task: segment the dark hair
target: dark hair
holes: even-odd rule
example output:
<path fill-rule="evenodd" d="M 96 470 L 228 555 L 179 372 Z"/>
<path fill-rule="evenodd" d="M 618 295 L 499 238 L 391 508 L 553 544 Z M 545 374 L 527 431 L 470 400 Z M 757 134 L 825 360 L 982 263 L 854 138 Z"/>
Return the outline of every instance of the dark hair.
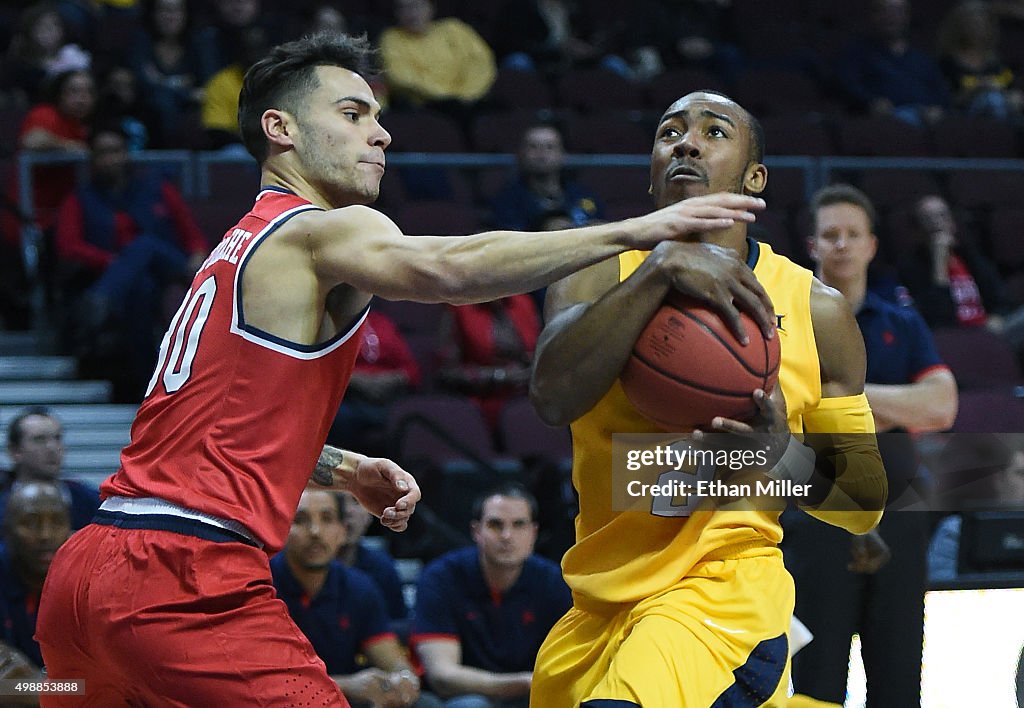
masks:
<path fill-rule="evenodd" d="M 33 405 L 25 408 L 18 412 L 16 416 L 9 423 L 7 439 L 9 447 L 20 447 L 24 434 L 22 427 L 24 420 L 32 416 L 42 416 L 57 420 L 52 411 L 45 406 L 39 405 Z"/>
<path fill-rule="evenodd" d="M 239 98 L 238 120 L 243 143 L 250 154 L 262 165 L 268 155 L 268 147 L 261 123 L 264 112 L 272 108 L 283 108 L 293 112 L 301 96 L 308 95 L 319 86 L 315 70 L 319 66 L 339 66 L 365 77 L 374 72 L 375 53 L 365 35 L 357 37 L 331 32 L 320 32 L 272 48 L 267 56 L 253 64 L 246 72 Z"/>
<path fill-rule="evenodd" d="M 835 204 L 852 204 L 861 208 L 867 215 L 872 232 L 876 227 L 877 213 L 871 201 L 865 193 L 849 184 L 841 183 L 823 187 L 811 198 L 810 209 L 813 223 L 816 223 L 818 209 Z"/>
<path fill-rule="evenodd" d="M 751 141 L 750 148 L 752 161 L 759 163 L 763 161 L 765 153 L 765 136 L 763 127 L 758 119 L 748 110 L 730 96 L 722 92 L 712 89 L 699 89 L 689 93 L 703 93 L 720 97 L 725 99 L 733 103 L 742 110 L 749 127 Z"/>
<path fill-rule="evenodd" d="M 45 86 L 45 94 L 48 101 L 54 105 L 58 105 L 65 85 L 74 77 L 78 75 L 86 75 L 92 80 L 95 88 L 96 82 L 95 77 L 89 69 L 70 69 L 52 76 L 47 82 Z"/>
<path fill-rule="evenodd" d="M 492 497 L 498 496 L 523 499 L 527 502 L 530 510 L 530 519 L 533 523 L 538 520 L 539 510 L 537 499 L 523 485 L 517 482 L 509 482 L 500 484 L 481 495 L 475 499 L 472 508 L 472 520 L 478 521 L 482 519 L 484 503 Z"/>

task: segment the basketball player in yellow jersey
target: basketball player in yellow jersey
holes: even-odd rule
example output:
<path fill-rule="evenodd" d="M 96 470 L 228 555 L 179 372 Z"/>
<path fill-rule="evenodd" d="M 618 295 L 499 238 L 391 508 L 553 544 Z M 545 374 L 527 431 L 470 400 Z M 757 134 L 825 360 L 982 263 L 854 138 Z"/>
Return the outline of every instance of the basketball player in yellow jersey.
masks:
<path fill-rule="evenodd" d="M 563 560 L 563 572 L 573 592 L 574 606 L 554 628 L 539 652 L 531 697 L 532 708 L 693 708 L 785 705 L 788 681 L 788 629 L 794 601 L 793 583 L 781 560 L 779 511 L 714 511 L 654 502 L 650 511 L 615 512 L 612 508 L 612 434 L 659 432 L 629 404 L 617 379 L 641 330 L 672 287 L 702 299 L 722 288 L 711 257 L 706 271 L 695 272 L 693 252 L 686 255 L 690 270 L 684 279 L 678 272 L 682 244 L 662 243 L 650 252 L 628 252 L 566 278 L 548 289 L 545 316 L 548 322 L 538 346 L 530 394 L 543 417 L 551 424 L 572 424 L 574 447 L 573 479 L 580 496 L 576 543 Z M 728 250 L 747 263 L 774 302 L 782 355 L 779 394 L 752 393 L 761 412 L 753 427 L 735 421 L 715 419 L 714 430 L 741 433 L 765 431 L 873 433 L 872 419 L 864 394 L 865 352 L 857 324 L 842 295 L 816 281 L 810 272 L 746 237 L 746 224 L 737 222 L 732 228 L 696 237 L 708 255 Z M 759 195 L 767 184 L 761 127 L 745 109 L 721 94 L 697 91 L 676 101 L 660 120 L 652 153 L 651 192 L 658 207 L 698 195 L 722 191 Z M 815 516 L 861 534 L 877 524 L 886 493 L 885 475 L 872 435 L 844 436 L 830 463 L 842 473 L 826 483 L 826 499 L 818 474 Z M 824 511 L 840 496 L 858 511 Z"/>

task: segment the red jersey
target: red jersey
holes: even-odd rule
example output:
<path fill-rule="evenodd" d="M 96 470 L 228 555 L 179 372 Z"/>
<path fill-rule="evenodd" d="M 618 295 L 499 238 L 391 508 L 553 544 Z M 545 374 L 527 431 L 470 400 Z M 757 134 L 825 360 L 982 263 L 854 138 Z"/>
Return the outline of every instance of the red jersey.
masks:
<path fill-rule="evenodd" d="M 315 346 L 291 343 L 245 323 L 242 308 L 242 274 L 249 257 L 291 216 L 317 207 L 289 192 L 268 188 L 260 193 L 252 210 L 228 233 L 204 263 L 162 341 L 157 366 L 131 429 L 131 442 L 122 452 L 120 469 L 101 485 L 101 496 L 153 497 L 242 525 L 272 553 L 283 547 L 298 501 L 317 460 L 351 374 L 361 343 L 357 333 L 366 311 L 333 339 Z"/>

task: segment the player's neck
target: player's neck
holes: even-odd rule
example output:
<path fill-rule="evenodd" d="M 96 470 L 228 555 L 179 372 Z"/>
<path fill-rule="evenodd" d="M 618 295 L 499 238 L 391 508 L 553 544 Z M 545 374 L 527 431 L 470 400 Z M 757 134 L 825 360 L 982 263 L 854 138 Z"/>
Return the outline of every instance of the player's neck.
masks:
<path fill-rule="evenodd" d="M 317 596 L 325 583 L 328 572 L 328 568 L 316 569 L 311 569 L 302 567 L 295 563 L 286 555 L 285 559 L 289 569 L 299 584 L 304 590 L 307 597 L 311 599 Z"/>
<path fill-rule="evenodd" d="M 493 592 L 497 592 L 504 593 L 515 584 L 522 572 L 523 565 L 513 567 L 490 564 L 481 557 L 480 563 L 485 580 L 489 588 Z"/>
<path fill-rule="evenodd" d="M 710 243 L 735 251 L 740 259 L 746 261 L 749 254 L 749 248 L 747 240 L 747 232 L 745 224 L 738 224 L 730 229 L 702 234 L 699 240 L 704 243 Z"/>
<path fill-rule="evenodd" d="M 297 171 L 286 166 L 271 166 L 266 162 L 262 168 L 261 186 L 265 187 L 272 186 L 281 188 L 289 191 L 317 206 L 326 209 L 332 209 L 340 206 L 332 203 L 328 197 L 316 188 Z"/>

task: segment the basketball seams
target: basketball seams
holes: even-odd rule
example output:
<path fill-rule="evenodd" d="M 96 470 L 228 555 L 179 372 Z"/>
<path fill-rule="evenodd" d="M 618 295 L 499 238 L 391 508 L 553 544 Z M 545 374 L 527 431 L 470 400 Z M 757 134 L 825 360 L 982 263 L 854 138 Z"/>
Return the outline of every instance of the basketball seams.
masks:
<path fill-rule="evenodd" d="M 724 396 L 732 398 L 746 398 L 750 396 L 750 392 L 744 391 L 729 391 L 708 386 L 683 379 L 672 373 L 661 368 L 634 351 L 633 356 L 637 361 L 653 371 L 666 378 L 679 384 L 687 386 L 693 389 Z"/>
<path fill-rule="evenodd" d="M 742 355 L 734 349 L 721 335 L 705 322 L 691 312 L 681 309 L 673 303 L 667 303 L 671 308 L 680 314 L 696 323 L 715 338 L 736 360 L 746 371 L 756 378 L 764 380 L 765 376 L 764 370 L 768 367 L 768 355 L 767 346 L 762 347 L 765 355 L 765 366 L 759 371 L 750 366 Z"/>

